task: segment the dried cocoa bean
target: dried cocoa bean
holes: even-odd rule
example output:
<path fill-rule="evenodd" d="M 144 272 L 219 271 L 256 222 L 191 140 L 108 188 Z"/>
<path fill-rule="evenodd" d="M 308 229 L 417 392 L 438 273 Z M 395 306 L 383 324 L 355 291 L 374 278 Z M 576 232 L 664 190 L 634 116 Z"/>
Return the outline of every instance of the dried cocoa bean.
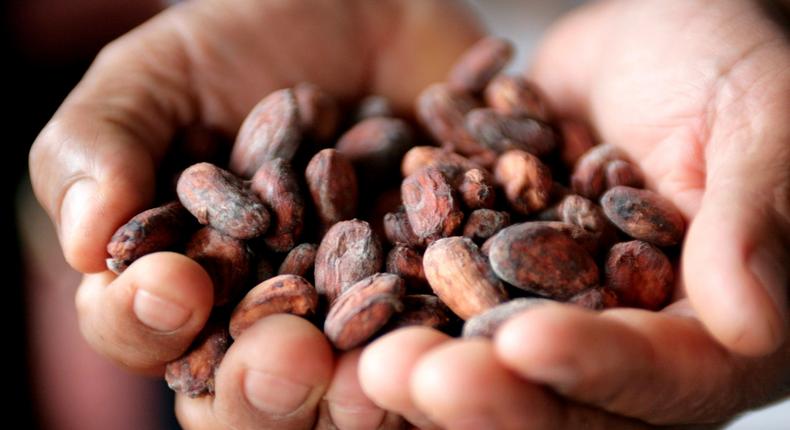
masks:
<path fill-rule="evenodd" d="M 394 314 L 402 310 L 402 304 L 400 300 L 405 291 L 403 280 L 395 274 L 379 273 L 363 279 L 349 287 L 332 305 L 327 315 L 324 325 L 324 332 L 333 345 L 340 350 L 349 350 L 365 342 L 385 325 Z"/>
<path fill-rule="evenodd" d="M 383 220 L 385 235 L 389 242 L 394 245 L 402 244 L 414 247 L 422 247 L 424 243 L 413 231 L 410 224 L 405 210 L 401 207 L 399 211 L 387 213 Z"/>
<path fill-rule="evenodd" d="M 361 100 L 356 107 L 352 116 L 355 123 L 371 118 L 380 117 L 394 117 L 394 110 L 389 99 L 386 97 L 379 95 L 370 95 Z"/>
<path fill-rule="evenodd" d="M 171 202 L 162 206 L 147 210 L 134 217 L 115 232 L 107 246 L 107 251 L 111 257 L 107 263 L 109 269 L 119 274 L 135 260 L 150 253 L 167 250 L 184 241 L 194 228 L 195 224 L 194 220 L 187 210 L 178 202 Z"/>
<path fill-rule="evenodd" d="M 457 315 L 466 320 L 508 299 L 507 295 L 501 282 L 494 274 L 487 260 L 474 243 L 470 239 L 459 237 L 450 237 L 438 240 L 429 246 L 425 252 L 423 259 L 423 264 L 426 277 L 435 294 Z"/>
<path fill-rule="evenodd" d="M 358 220 L 351 220 L 337 223 L 329 229 L 318 247 L 315 260 L 315 285 L 320 296 L 325 296 L 330 304 L 350 285 L 379 271 L 383 262 L 382 248 L 378 240 L 367 222 Z"/>
<path fill-rule="evenodd" d="M 620 184 L 619 181 L 632 182 L 641 186 L 641 174 L 636 166 L 630 163 L 625 153 L 615 146 L 608 144 L 602 144 L 589 149 L 577 162 L 571 180 L 573 191 L 587 198 L 595 200 L 608 189 Z M 610 172 L 608 165 L 615 163 Z"/>
<path fill-rule="evenodd" d="M 595 143 L 592 134 L 589 129 L 584 123 L 573 120 L 565 120 L 560 122 L 559 126 L 559 130 L 562 137 L 562 143 L 560 146 L 560 157 L 566 167 L 572 169 L 580 158 L 588 151 L 595 146 Z"/>
<path fill-rule="evenodd" d="M 554 133 L 549 126 L 537 120 L 526 117 L 517 117 L 503 115 L 490 108 L 474 109 L 467 113 L 465 121 L 466 128 L 481 145 L 498 153 L 514 149 L 522 150 L 537 156 L 543 156 L 552 151 L 556 145 Z"/>
<path fill-rule="evenodd" d="M 638 168 L 631 163 L 623 160 L 613 160 L 606 165 L 605 172 L 606 189 L 610 189 L 619 186 L 627 186 L 635 188 L 642 188 L 644 185 L 644 180 Z"/>
<path fill-rule="evenodd" d="M 459 207 L 459 203 L 450 184 L 445 176 L 438 168 L 428 167 L 406 178 L 403 182 L 401 188 L 401 194 L 405 210 L 413 232 L 422 241 L 430 242 L 434 240 L 452 235 L 461 224 L 463 220 L 463 214 Z"/>
<path fill-rule="evenodd" d="M 542 223 L 522 223 L 505 228 L 493 237 L 488 254 L 493 271 L 503 280 L 519 288 L 555 299 L 564 300 L 585 289 L 598 284 L 599 278 L 598 268 L 589 253 L 567 235 Z"/>
<path fill-rule="evenodd" d="M 279 313 L 286 313 L 304 317 L 308 317 L 314 314 L 318 306 L 318 296 L 314 287 L 303 277 L 295 275 L 285 274 L 271 278 L 259 284 L 249 291 L 235 308 L 230 318 L 229 331 L 232 338 L 237 339 L 245 330 L 264 317 Z"/>
<path fill-rule="evenodd" d="M 544 122 L 550 120 L 550 111 L 544 97 L 536 85 L 519 76 L 500 74 L 491 80 L 485 89 L 484 96 L 486 104 L 501 114 L 518 117 L 527 117 L 537 119 Z"/>
<path fill-rule="evenodd" d="M 639 307 L 650 310 L 658 310 L 666 303 L 670 296 L 674 282 L 674 273 L 670 261 L 662 251 L 649 243 L 638 240 L 620 243 L 613 246 L 609 253 L 605 267 L 606 285 L 617 295 L 619 303 L 625 306 Z"/>
<path fill-rule="evenodd" d="M 465 127 L 465 114 L 478 106 L 477 101 L 465 92 L 452 89 L 447 84 L 434 84 L 425 89 L 418 97 L 416 104 L 416 117 L 428 132 L 437 142 L 449 144 L 455 150 L 465 155 L 469 155 L 481 152 L 482 148 Z"/>
<path fill-rule="evenodd" d="M 527 310 L 553 302 L 550 300 L 538 298 L 516 298 L 493 307 L 480 314 L 469 319 L 463 324 L 462 336 L 466 338 L 475 337 L 481 337 L 492 338 L 496 332 L 506 321 Z"/>
<path fill-rule="evenodd" d="M 448 307 L 436 296 L 427 294 L 416 294 L 414 295 L 407 295 L 402 298 L 403 310 L 399 313 L 392 317 L 390 321 L 382 331 L 387 332 L 410 326 L 420 326 L 429 327 L 438 330 L 443 330 L 448 328 L 456 319 Z"/>
<path fill-rule="evenodd" d="M 418 251 L 408 246 L 400 244 L 394 246 L 387 255 L 386 264 L 386 271 L 400 276 L 404 280 L 411 291 L 420 290 L 424 290 L 427 284 L 422 262 L 422 254 Z"/>
<path fill-rule="evenodd" d="M 242 241 L 226 235 L 210 227 L 204 227 L 195 233 L 187 245 L 185 254 L 197 262 L 208 272 L 214 287 L 214 305 L 219 306 L 227 303 L 238 295 L 244 286 L 250 272 L 251 256 L 246 246 Z"/>
<path fill-rule="evenodd" d="M 309 243 L 303 243 L 293 248 L 286 256 L 279 268 L 278 275 L 289 274 L 296 275 L 308 278 L 312 277 L 317 250 L 317 245 Z"/>
<path fill-rule="evenodd" d="M 601 310 L 616 307 L 618 306 L 618 299 L 616 294 L 611 289 L 603 287 L 594 287 L 583 291 L 575 295 L 568 300 L 568 303 L 574 304 L 592 310 Z"/>
<path fill-rule="evenodd" d="M 482 243 L 510 224 L 510 215 L 506 212 L 487 209 L 477 209 L 470 214 L 463 229 L 463 236 L 473 240 L 477 243 Z"/>
<path fill-rule="evenodd" d="M 298 107 L 299 124 L 304 133 L 308 134 L 314 139 L 320 142 L 326 142 L 335 136 L 340 123 L 340 110 L 335 100 L 328 94 L 315 85 L 310 83 L 299 83 L 294 87 L 293 91 Z"/>
<path fill-rule="evenodd" d="M 513 46 L 508 40 L 496 37 L 485 37 L 474 44 L 462 55 L 450 71 L 447 81 L 453 88 L 471 93 L 478 93 L 482 91 L 493 77 L 505 67 L 512 57 L 513 53 Z"/>
<path fill-rule="evenodd" d="M 241 180 L 225 170 L 208 163 L 200 163 L 187 168 L 180 176 L 177 186 L 177 191 L 180 202 L 200 223 L 211 227 L 237 239 L 245 240 L 259 236 L 266 232 L 270 223 L 270 215 L 266 209 L 253 192 L 247 189 Z"/>
<path fill-rule="evenodd" d="M 264 237 L 264 242 L 273 252 L 286 252 L 295 246 L 303 231 L 305 212 L 305 206 L 296 177 L 288 162 L 282 159 L 265 160 L 252 179 L 249 187 L 270 210 L 273 216 L 270 227 Z"/>
<path fill-rule="evenodd" d="M 448 178 L 454 178 L 462 174 L 471 169 L 481 169 L 480 165 L 460 155 L 441 148 L 425 146 L 416 146 L 409 150 L 403 158 L 401 165 L 401 172 L 403 177 L 407 177 L 421 170 L 426 167 L 438 167 Z"/>
<path fill-rule="evenodd" d="M 401 158 L 412 145 L 412 134 L 408 125 L 402 120 L 391 118 L 376 117 L 358 123 L 342 135 L 335 147 L 337 151 L 345 156 L 355 167 L 362 185 L 366 184 L 379 186 L 398 178 Z"/>
<path fill-rule="evenodd" d="M 293 89 L 281 89 L 270 94 L 260 101 L 247 116 L 242 124 L 233 147 L 230 160 L 230 170 L 234 173 L 245 178 L 250 178 L 264 161 L 280 158 L 290 162 L 294 157 L 299 147 L 302 134 L 297 101 Z"/>
<path fill-rule="evenodd" d="M 513 209 L 522 214 L 529 214 L 545 208 L 550 200 L 553 183 L 549 168 L 533 155 L 521 150 L 510 150 L 500 156 L 495 167 L 495 180 L 504 190 L 507 199 Z"/>
<path fill-rule="evenodd" d="M 633 238 L 643 240 L 661 246 L 670 246 L 678 244 L 683 238 L 685 231 L 685 222 L 682 215 L 671 202 L 655 192 L 622 186 L 617 186 L 606 192 L 601 199 L 601 204 L 604 212 L 611 222 L 621 230 Z"/>
<path fill-rule="evenodd" d="M 456 187 L 460 196 L 466 207 L 470 209 L 491 208 L 494 206 L 496 193 L 492 179 L 488 173 L 484 170 L 475 168 L 467 171 L 460 177 L 460 184 Z"/>
<path fill-rule="evenodd" d="M 306 170 L 306 179 L 319 219 L 325 229 L 340 221 L 351 219 L 356 215 L 358 200 L 357 178 L 353 167 L 347 158 L 333 149 L 324 149 L 316 154 L 310 161 Z"/>
<path fill-rule="evenodd" d="M 198 336 L 184 356 L 168 364 L 165 371 L 165 378 L 170 388 L 191 398 L 195 398 L 206 394 L 213 395 L 215 390 L 215 374 L 231 342 L 227 327 L 223 324 L 210 321 Z"/>

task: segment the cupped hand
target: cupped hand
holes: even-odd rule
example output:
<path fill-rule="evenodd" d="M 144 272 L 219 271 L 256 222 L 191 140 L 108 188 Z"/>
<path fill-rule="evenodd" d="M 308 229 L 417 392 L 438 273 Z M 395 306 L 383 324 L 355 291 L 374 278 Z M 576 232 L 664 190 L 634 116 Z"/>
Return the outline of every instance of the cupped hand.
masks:
<path fill-rule="evenodd" d="M 481 34 L 473 17 L 450 1 L 438 0 L 415 2 L 401 0 L 329 2 L 313 1 L 203 0 L 183 3 L 168 10 L 106 47 L 36 140 L 30 155 L 30 171 L 35 194 L 55 223 L 66 260 L 86 275 L 76 295 L 81 331 L 95 349 L 132 370 L 161 376 L 164 364 L 182 355 L 207 320 L 212 307 L 212 284 L 206 272 L 191 259 L 172 253 L 154 253 L 138 260 L 118 277 L 105 270 L 106 246 L 115 229 L 152 204 L 157 169 L 176 131 L 192 125 L 206 126 L 233 136 L 252 105 L 270 92 L 305 80 L 316 84 L 343 102 L 371 93 L 383 94 L 404 112 L 418 92 L 429 83 L 442 79 L 451 62 Z M 230 349 L 218 373 L 216 398 L 190 399 L 178 396 L 178 416 L 186 428 L 304 428 L 316 425 L 359 429 L 388 428 L 398 423 L 360 393 L 355 370 L 358 353 L 348 353 L 335 360 L 326 339 L 311 324 L 293 317 L 272 317 L 251 328 Z"/>
<path fill-rule="evenodd" d="M 649 186 L 673 201 L 691 223 L 682 253 L 682 273 L 674 304 L 659 312 L 617 308 L 596 314 L 564 305 L 547 305 L 519 315 L 500 329 L 494 340 L 454 340 L 436 331 L 420 328 L 393 333 L 368 346 L 360 362 L 362 389 L 377 403 L 418 423 L 452 429 L 493 428 L 569 429 L 582 428 L 643 428 L 655 425 L 705 425 L 722 422 L 743 411 L 787 396 L 790 388 L 790 343 L 786 342 L 788 271 L 790 259 L 790 121 L 790 49 L 786 37 L 755 0 L 654 0 L 635 2 L 612 0 L 586 6 L 566 17 L 547 35 L 530 75 L 545 92 L 559 117 L 587 121 L 603 140 L 623 148 L 644 171 Z"/>

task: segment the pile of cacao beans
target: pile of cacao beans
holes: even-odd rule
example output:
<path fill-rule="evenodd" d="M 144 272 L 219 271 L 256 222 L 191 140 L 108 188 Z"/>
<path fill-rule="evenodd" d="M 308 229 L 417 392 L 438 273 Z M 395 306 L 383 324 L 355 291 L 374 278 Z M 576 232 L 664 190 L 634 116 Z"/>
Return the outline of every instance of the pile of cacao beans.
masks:
<path fill-rule="evenodd" d="M 229 345 L 260 318 L 280 312 L 301 316 L 320 326 L 337 350 L 350 350 L 400 326 L 425 325 L 458 336 L 491 336 L 506 319 L 528 308 L 557 300 L 596 310 L 622 305 L 657 310 L 667 303 L 674 288 L 674 261 L 685 232 L 684 219 L 668 200 L 645 188 L 643 175 L 622 150 L 607 144 L 597 144 L 584 124 L 568 121 L 555 122 L 540 90 L 521 76 L 502 74 L 514 51 L 509 41 L 489 36 L 470 48 L 456 63 L 445 82 L 428 86 L 415 101 L 416 123 L 395 118 L 388 100 L 373 95 L 352 106 L 341 106 L 314 84 L 304 83 L 269 94 L 253 108 L 241 126 L 229 155 L 219 141 L 203 134 L 185 137 L 193 152 L 174 163 L 173 180 L 165 180 L 159 206 L 142 212 L 118 229 L 108 245 L 108 268 L 118 274 L 144 254 L 176 250 L 195 260 L 207 271 L 214 285 L 214 311 L 206 327 L 183 357 L 167 365 L 166 378 L 171 388 L 193 397 L 213 393 L 213 375 Z"/>

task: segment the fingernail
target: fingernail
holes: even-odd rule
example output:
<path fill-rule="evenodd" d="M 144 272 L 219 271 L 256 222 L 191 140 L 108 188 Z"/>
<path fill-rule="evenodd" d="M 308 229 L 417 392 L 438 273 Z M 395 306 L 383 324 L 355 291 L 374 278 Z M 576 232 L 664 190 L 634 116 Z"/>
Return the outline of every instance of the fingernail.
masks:
<path fill-rule="evenodd" d="M 98 188 L 96 181 L 90 178 L 86 178 L 79 180 L 70 186 L 63 199 L 60 211 L 59 230 L 61 242 L 67 241 L 71 239 L 74 231 L 78 231 L 78 227 L 80 226 L 87 207 L 97 194 Z"/>
<path fill-rule="evenodd" d="M 786 256 L 781 247 L 772 247 L 763 245 L 754 251 L 750 257 L 749 262 L 749 268 L 771 298 L 785 323 L 787 320 L 787 308 L 788 304 L 787 300 L 788 270 L 782 261 L 787 261 Z"/>
<path fill-rule="evenodd" d="M 311 390 L 310 386 L 267 372 L 252 370 L 247 370 L 244 379 L 244 393 L 250 405 L 263 412 L 275 415 L 287 415 L 297 410 L 306 401 Z"/>
<path fill-rule="evenodd" d="M 190 317 L 191 313 L 187 308 L 142 289 L 138 289 L 135 294 L 133 305 L 133 310 L 139 321 L 150 328 L 160 332 L 170 332 L 176 330 L 184 325 Z"/>
<path fill-rule="evenodd" d="M 361 430 L 378 428 L 384 417 L 385 411 L 380 408 L 373 406 L 361 405 L 355 405 L 335 400 L 328 400 L 328 407 L 332 421 L 340 430 Z"/>

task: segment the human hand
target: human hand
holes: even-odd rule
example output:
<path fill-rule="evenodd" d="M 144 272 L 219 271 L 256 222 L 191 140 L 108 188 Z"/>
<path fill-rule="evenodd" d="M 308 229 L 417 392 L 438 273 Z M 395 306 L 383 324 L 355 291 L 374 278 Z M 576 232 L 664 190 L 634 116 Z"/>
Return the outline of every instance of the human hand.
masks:
<path fill-rule="evenodd" d="M 634 2 L 616 0 L 588 5 L 561 21 L 547 37 L 530 75 L 545 92 L 559 117 L 580 119 L 592 124 L 603 140 L 621 147 L 641 166 L 650 187 L 671 199 L 691 222 L 682 256 L 682 276 L 673 305 L 658 313 L 632 309 L 616 309 L 594 314 L 562 305 L 545 306 L 525 313 L 502 327 L 494 340 L 452 340 L 435 331 L 419 328 L 393 333 L 372 344 L 362 355 L 360 376 L 364 391 L 378 404 L 419 423 L 432 422 L 446 428 L 638 428 L 653 425 L 719 423 L 740 412 L 786 396 L 790 385 L 790 347 L 787 341 L 787 295 L 790 242 L 790 140 L 790 50 L 783 32 L 751 1 L 662 0 Z"/>
<path fill-rule="evenodd" d="M 449 1 L 312 2 L 308 1 L 207 0 L 188 2 L 169 9 L 104 49 L 81 81 L 36 140 L 30 155 L 30 171 L 36 195 L 55 223 L 65 257 L 74 268 L 85 274 L 76 299 L 82 333 L 94 348 L 119 363 L 138 372 L 161 375 L 165 364 L 182 354 L 205 323 L 212 308 L 212 286 L 208 275 L 196 262 L 176 253 L 155 253 L 140 259 L 117 277 L 104 268 L 105 248 L 114 230 L 152 203 L 157 168 L 177 130 L 197 123 L 233 135 L 252 106 L 270 91 L 308 80 L 345 102 L 369 93 L 385 95 L 403 112 L 424 86 L 442 78 L 452 60 L 480 35 L 472 17 Z M 268 318 L 246 332 L 230 348 L 216 377 L 216 397 L 199 399 L 177 398 L 177 415 L 185 428 L 304 428 L 313 425 L 321 398 L 329 400 L 318 423 L 325 426 L 327 412 L 339 428 L 386 428 L 395 422 L 360 393 L 355 370 L 357 353 L 352 352 L 335 359 L 323 334 L 307 322 L 288 315 Z"/>

